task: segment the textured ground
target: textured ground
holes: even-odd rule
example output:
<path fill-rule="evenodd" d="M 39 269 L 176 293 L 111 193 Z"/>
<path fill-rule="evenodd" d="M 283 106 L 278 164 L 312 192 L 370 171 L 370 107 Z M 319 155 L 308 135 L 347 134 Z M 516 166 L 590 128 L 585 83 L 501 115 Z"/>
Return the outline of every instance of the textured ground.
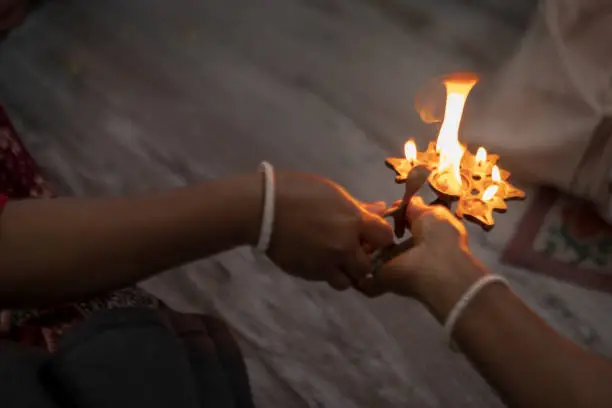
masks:
<path fill-rule="evenodd" d="M 121 194 L 179 185 L 253 168 L 265 157 L 280 167 L 319 172 L 341 183 L 361 199 L 395 199 L 399 193 L 382 161 L 389 153 L 400 154 L 404 140 L 411 135 L 424 142 L 432 133 L 420 123 L 412 108 L 412 96 L 430 77 L 459 69 L 474 69 L 489 78 L 516 46 L 527 20 L 529 1 L 293 0 L 222 0 L 169 2 L 160 0 L 109 0 L 102 2 L 54 1 L 39 12 L 0 47 L 0 100 L 9 108 L 28 146 L 63 193 L 75 195 Z M 237 251 L 169 273 L 144 285 L 176 308 L 218 312 L 233 325 L 244 347 L 260 407 L 497 407 L 500 402 L 461 356 L 446 350 L 439 327 L 420 306 L 410 300 L 391 298 L 369 301 L 350 293 L 336 294 L 324 287 L 296 281 L 265 265 L 256 264 L 247 252 Z M 612 332 L 602 311 L 612 307 L 610 298 L 497 264 L 498 253 L 523 207 L 516 204 L 490 236 L 474 230 L 473 250 L 498 272 L 509 277 L 520 294 L 553 325 L 584 346 L 611 355 Z"/>

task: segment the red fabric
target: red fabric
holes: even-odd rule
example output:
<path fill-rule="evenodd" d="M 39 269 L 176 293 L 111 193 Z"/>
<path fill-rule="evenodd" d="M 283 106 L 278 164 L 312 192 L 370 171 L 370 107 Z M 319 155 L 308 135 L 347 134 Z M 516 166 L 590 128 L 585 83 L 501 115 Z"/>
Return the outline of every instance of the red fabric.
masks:
<path fill-rule="evenodd" d="M 0 38 L 4 37 L 7 34 L 13 29 L 20 25 L 24 20 L 28 11 L 30 0 L 0 0 Z"/>
<path fill-rule="evenodd" d="M 153 298 L 135 288 L 127 288 L 81 303 L 75 303 L 50 309 L 20 310 L 0 310 L 0 338 L 10 339 L 19 343 L 43 347 L 50 351 L 54 351 L 58 339 L 76 321 L 84 319 L 88 314 L 97 310 L 131 306 L 146 307 L 157 307 L 157 301 Z M 9 199 L 36 198 L 49 197 L 53 195 L 34 160 L 24 147 L 4 110 L 0 106 L 0 211 L 4 203 Z"/>
<path fill-rule="evenodd" d="M 48 185 L 42 177 L 39 168 L 20 140 L 4 109 L 0 106 L 0 214 L 8 199 L 15 199 L 51 197 L 52 193 Z M 48 329 L 43 323 L 49 323 L 36 314 L 36 318 L 24 319 L 23 323 L 17 328 L 13 327 L 14 314 L 7 310 L 0 310 L 0 338 L 7 337 L 20 342 L 50 348 L 49 340 L 44 337 Z M 67 320 L 64 315 L 60 313 L 60 318 L 55 320 L 61 323 Z M 59 324 L 46 324 L 54 328 Z"/>
<path fill-rule="evenodd" d="M 0 106 L 0 194 L 6 195 L 10 198 L 51 197 L 52 193 L 48 185 L 42 177 L 39 168 L 18 137 L 16 132 L 4 110 Z"/>

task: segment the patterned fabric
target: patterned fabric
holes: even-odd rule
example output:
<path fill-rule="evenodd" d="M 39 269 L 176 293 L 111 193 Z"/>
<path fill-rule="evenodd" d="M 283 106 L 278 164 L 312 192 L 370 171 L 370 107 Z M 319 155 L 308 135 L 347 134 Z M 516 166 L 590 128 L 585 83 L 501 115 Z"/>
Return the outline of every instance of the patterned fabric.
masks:
<path fill-rule="evenodd" d="M 18 199 L 31 197 L 38 198 L 45 198 L 52 197 L 53 195 L 49 186 L 42 177 L 38 167 L 17 136 L 4 110 L 0 106 L 0 193 L 4 194 L 12 198 Z"/>
<path fill-rule="evenodd" d="M 27 13 L 29 6 L 29 0 L 0 0 L 0 33 L 6 33 L 22 23 Z"/>
<path fill-rule="evenodd" d="M 561 194 L 553 189 L 542 189 L 524 216 L 505 252 L 504 257 L 509 263 L 527 267 L 533 270 L 589 288 L 612 293 L 612 226 L 606 223 L 588 203 Z"/>
<path fill-rule="evenodd" d="M 39 6 L 43 4 L 46 0 L 0 0 L 0 40 L 4 38 L 11 31 L 16 28 L 22 23 L 23 23 L 28 13 L 33 11 Z"/>
<path fill-rule="evenodd" d="M 582 203 L 571 200 L 567 200 L 552 209 L 534 243 L 534 248 L 539 252 L 544 253 L 553 258 L 581 268 L 597 269 L 602 273 L 612 273 L 612 226 L 608 225 L 596 212 Z"/>
<path fill-rule="evenodd" d="M 58 339 L 75 321 L 83 319 L 93 311 L 135 306 L 146 307 L 157 307 L 159 301 L 138 288 L 128 288 L 84 302 L 71 304 L 56 308 L 49 309 L 0 311 L 0 337 L 7 338 L 23 343 L 44 347 L 53 352 Z M 54 195 L 49 185 L 42 176 L 39 168 L 18 137 L 4 110 L 0 106 L 0 202 L 3 202 L 3 194 L 12 199 L 37 198 L 50 198 Z"/>

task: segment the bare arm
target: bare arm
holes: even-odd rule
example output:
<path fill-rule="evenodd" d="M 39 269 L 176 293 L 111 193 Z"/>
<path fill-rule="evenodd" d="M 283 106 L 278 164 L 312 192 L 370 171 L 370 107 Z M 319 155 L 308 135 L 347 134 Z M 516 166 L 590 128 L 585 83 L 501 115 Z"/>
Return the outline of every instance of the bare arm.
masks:
<path fill-rule="evenodd" d="M 159 193 L 124 198 L 32 200 L 9 203 L 0 218 L 0 307 L 32 306 L 84 297 L 131 284 L 167 269 L 245 244 L 254 244 L 258 238 L 263 208 L 263 179 L 261 174 L 252 173 Z M 325 179 L 307 174 L 276 173 L 276 185 L 274 225 L 268 256 L 288 273 L 308 280 L 323 281 L 340 290 L 350 288 L 352 280 L 359 280 L 371 272 L 370 262 L 361 245 L 362 241 L 374 249 L 392 243 L 392 233 L 389 225 L 373 212 L 384 212 L 385 206 L 359 203 L 340 187 Z"/>
<path fill-rule="evenodd" d="M 163 270 L 241 245 L 254 242 L 259 226 L 262 203 L 262 186 L 260 174 L 239 176 L 165 192 L 124 198 L 92 199 L 63 198 L 50 200 L 27 200 L 8 203 L 0 220 L 0 301 L 3 306 L 24 306 L 81 297 L 131 284 Z"/>
<path fill-rule="evenodd" d="M 455 341 L 485 379 L 497 390 L 504 401 L 511 407 L 584 407 L 595 408 L 612 406 L 612 364 L 605 359 L 583 350 L 559 335 L 518 298 L 511 290 L 501 285 L 490 285 L 484 289 L 472 300 L 459 320 L 454 332 Z M 451 287 L 442 285 L 422 295 L 425 302 L 440 321 L 446 317 L 454 304 L 475 278 L 485 273 L 478 264 L 468 261 L 460 261 L 454 272 L 464 280 L 461 284 L 459 280 Z"/>
<path fill-rule="evenodd" d="M 482 289 L 469 303 L 455 326 L 453 337 L 461 349 L 487 381 L 497 390 L 504 401 L 511 407 L 584 407 L 595 408 L 612 406 L 612 362 L 583 350 L 559 335 L 518 298 L 510 289 L 495 283 Z M 489 272 L 469 253 L 465 228 L 447 209 L 440 207 L 429 207 L 416 197 L 409 205 L 406 212 L 417 245 L 414 249 L 390 262 L 377 276 L 378 289 L 389 290 L 404 296 L 413 296 L 423 302 L 440 322 L 445 321 L 451 310 L 471 285 Z"/>

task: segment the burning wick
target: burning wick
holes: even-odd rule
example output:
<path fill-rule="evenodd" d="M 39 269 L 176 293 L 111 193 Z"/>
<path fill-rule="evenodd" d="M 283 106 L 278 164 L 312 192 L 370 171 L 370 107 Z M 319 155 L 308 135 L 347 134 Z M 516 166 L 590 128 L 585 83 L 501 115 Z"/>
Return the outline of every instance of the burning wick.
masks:
<path fill-rule="evenodd" d="M 499 169 L 497 165 L 494 165 L 492 171 L 491 179 L 494 184 L 489 186 L 484 192 L 481 199 L 485 202 L 489 201 L 495 196 L 499 189 L 498 183 L 501 181 L 501 177 Z"/>
<path fill-rule="evenodd" d="M 485 148 L 483 147 L 479 147 L 475 156 L 476 164 L 480 167 L 486 162 L 487 158 L 487 152 Z"/>
<path fill-rule="evenodd" d="M 492 174 L 491 177 L 493 182 L 498 183 L 502 181 L 502 180 L 499 168 L 497 165 L 494 165 L 492 170 Z"/>
<path fill-rule="evenodd" d="M 492 185 L 494 186 L 489 186 L 485 191 L 482 196 L 482 201 L 486 202 L 491 200 L 495 195 L 497 192 L 499 188 L 497 185 Z"/>
<path fill-rule="evenodd" d="M 416 145 L 413 139 L 409 139 L 406 143 L 404 147 L 405 156 L 407 161 L 409 161 L 411 165 L 414 165 L 414 163 L 417 158 L 417 150 Z"/>

